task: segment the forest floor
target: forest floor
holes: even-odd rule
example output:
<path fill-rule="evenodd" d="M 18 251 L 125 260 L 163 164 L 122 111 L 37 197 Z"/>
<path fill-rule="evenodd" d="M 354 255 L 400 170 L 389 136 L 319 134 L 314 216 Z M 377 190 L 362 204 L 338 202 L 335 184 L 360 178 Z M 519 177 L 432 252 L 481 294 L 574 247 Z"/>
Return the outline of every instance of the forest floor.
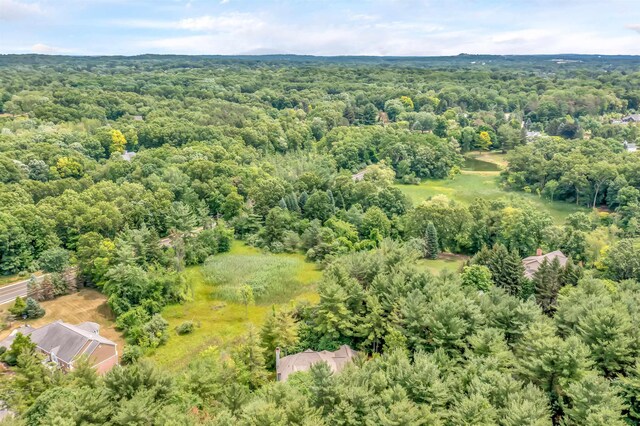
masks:
<path fill-rule="evenodd" d="M 170 338 L 168 343 L 149 354 L 150 358 L 165 368 L 175 370 L 183 368 L 201 352 L 208 349 L 225 351 L 234 340 L 246 333 L 250 325 L 260 328 L 271 308 L 291 308 L 299 301 L 318 302 L 316 285 L 323 273 L 313 264 L 304 260 L 304 256 L 297 254 L 267 254 L 236 240 L 230 252 L 215 256 L 203 266 L 190 267 L 185 272 L 191 288 L 192 300 L 180 305 L 167 306 L 162 312 L 163 317 L 169 322 Z M 238 300 L 237 290 L 247 283 L 258 289 L 264 283 L 263 291 L 255 293 L 256 303 L 246 306 Z M 175 333 L 176 326 L 187 320 L 195 321 L 196 327 L 192 333 L 180 336 Z"/>
<path fill-rule="evenodd" d="M 502 154 L 493 154 L 483 153 L 483 155 L 467 160 L 465 169 L 452 179 L 426 180 L 417 185 L 396 184 L 396 186 L 411 199 L 415 206 L 433 196 L 443 194 L 449 198 L 465 204 L 470 204 L 477 198 L 482 198 L 486 200 L 493 200 L 505 198 L 517 205 L 523 201 L 528 201 L 536 208 L 548 212 L 555 224 L 563 224 L 567 216 L 578 211 L 589 212 L 586 208 L 577 206 L 573 204 L 559 201 L 550 201 L 533 194 L 528 194 L 523 192 L 507 191 L 500 187 L 498 165 L 504 160 Z M 491 158 L 491 162 L 483 160 Z"/>
<path fill-rule="evenodd" d="M 45 316 L 38 319 L 26 321 L 15 321 L 8 330 L 0 331 L 0 340 L 9 335 L 12 330 L 24 324 L 28 324 L 36 328 L 54 321 L 59 320 L 75 325 L 87 321 L 94 322 L 100 325 L 100 334 L 118 344 L 118 351 L 121 355 L 124 341 L 120 333 L 115 330 L 114 322 L 115 318 L 107 303 L 107 297 L 94 289 L 84 288 L 78 292 L 56 298 L 56 299 L 40 303 L 46 312 Z M 13 304 L 7 304 L 0 307 L 0 315 L 2 315 Z"/>

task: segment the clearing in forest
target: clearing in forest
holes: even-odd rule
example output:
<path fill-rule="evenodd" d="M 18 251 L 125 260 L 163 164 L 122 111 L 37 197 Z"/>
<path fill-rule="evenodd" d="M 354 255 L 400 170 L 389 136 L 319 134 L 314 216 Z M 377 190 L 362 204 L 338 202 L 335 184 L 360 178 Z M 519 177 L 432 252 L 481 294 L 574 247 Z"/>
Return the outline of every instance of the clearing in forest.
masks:
<path fill-rule="evenodd" d="M 179 369 L 184 367 L 201 352 L 211 347 L 225 348 L 227 344 L 246 333 L 248 325 L 252 324 L 259 328 L 272 306 L 285 308 L 292 307 L 297 301 L 304 300 L 315 302 L 319 299 L 314 286 L 320 279 L 322 274 L 313 263 L 306 262 L 303 255 L 295 254 L 268 254 L 235 240 L 230 252 L 211 257 L 204 265 L 188 268 L 185 272 L 191 288 L 193 300 L 180 305 L 172 305 L 165 308 L 162 312 L 163 317 L 170 323 L 170 338 L 167 344 L 155 350 L 149 357 L 164 367 L 172 369 Z M 245 308 L 238 291 L 245 285 L 252 286 L 256 303 Z M 175 328 L 183 322 L 191 320 L 197 325 L 192 333 L 184 335 L 176 335 Z"/>

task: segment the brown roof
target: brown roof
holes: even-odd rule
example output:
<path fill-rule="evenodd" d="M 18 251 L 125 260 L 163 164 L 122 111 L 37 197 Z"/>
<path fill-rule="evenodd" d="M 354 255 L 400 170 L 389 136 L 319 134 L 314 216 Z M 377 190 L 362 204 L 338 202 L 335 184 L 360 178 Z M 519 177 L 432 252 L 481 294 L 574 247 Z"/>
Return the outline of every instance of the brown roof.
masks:
<path fill-rule="evenodd" d="M 532 279 L 535 274 L 545 259 L 550 263 L 557 258 L 559 261 L 561 266 L 565 266 L 568 258 L 559 250 L 558 250 L 539 256 L 531 256 L 523 259 L 523 264 L 525 268 L 525 277 Z"/>
<path fill-rule="evenodd" d="M 296 372 L 309 370 L 312 365 L 321 362 L 326 362 L 330 368 L 334 373 L 342 370 L 358 353 L 353 350 L 347 345 L 344 345 L 334 352 L 328 351 L 323 351 L 317 352 L 309 349 L 303 352 L 287 356 L 280 359 L 277 369 L 278 381 L 286 381 L 289 375 Z"/>

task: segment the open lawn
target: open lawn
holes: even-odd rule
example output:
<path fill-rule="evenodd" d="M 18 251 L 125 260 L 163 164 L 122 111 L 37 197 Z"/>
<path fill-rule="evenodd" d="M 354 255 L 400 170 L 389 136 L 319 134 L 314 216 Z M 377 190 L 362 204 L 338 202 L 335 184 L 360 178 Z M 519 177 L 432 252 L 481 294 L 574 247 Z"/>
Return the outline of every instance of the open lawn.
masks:
<path fill-rule="evenodd" d="M 521 192 L 504 191 L 499 185 L 498 171 L 470 171 L 464 170 L 461 174 L 452 179 L 426 180 L 418 185 L 407 185 L 399 184 L 395 186 L 405 193 L 412 201 L 416 205 L 435 195 L 443 194 L 452 199 L 469 205 L 477 198 L 483 198 L 489 200 L 504 198 L 512 200 L 515 205 L 524 200 L 531 202 L 535 207 L 548 212 L 556 224 L 562 224 L 568 215 L 578 211 L 588 212 L 588 209 L 563 202 L 552 202 L 534 195 Z"/>
<path fill-rule="evenodd" d="M 441 253 L 437 259 L 421 259 L 417 261 L 417 266 L 422 270 L 427 270 L 435 275 L 437 275 L 444 270 L 452 272 L 457 272 L 468 257 L 463 255 L 459 255 L 447 253 Z"/>
<path fill-rule="evenodd" d="M 12 329 L 16 328 L 26 323 L 36 327 L 41 326 L 59 319 L 71 324 L 76 324 L 88 321 L 94 322 L 100 324 L 100 334 L 105 337 L 117 343 L 119 352 L 121 354 L 124 342 L 120 333 L 115 330 L 114 325 L 114 316 L 107 304 L 107 297 L 96 290 L 85 288 L 76 293 L 71 294 L 59 297 L 53 300 L 41 302 L 41 305 L 46 311 L 45 317 L 34 320 L 14 322 L 9 330 L 0 331 L 0 340 L 8 335 Z M 12 304 L 7 304 L 0 307 L 0 315 L 4 314 L 5 312 Z"/>
<path fill-rule="evenodd" d="M 273 305 L 285 307 L 291 306 L 293 301 L 304 300 L 318 302 L 318 296 L 315 290 L 315 283 L 319 281 L 322 273 L 317 269 L 315 264 L 306 262 L 301 254 L 265 254 L 257 249 L 235 241 L 230 252 L 215 256 L 208 261 L 206 265 L 188 268 L 185 273 L 192 289 L 193 300 L 180 305 L 167 306 L 162 312 L 163 317 L 169 321 L 171 334 L 169 342 L 148 355 L 163 367 L 175 370 L 185 367 L 198 353 L 212 346 L 222 347 L 246 333 L 249 323 L 259 328 Z M 237 289 L 245 284 L 251 285 L 257 294 L 259 288 L 264 289 L 256 298 L 256 303 L 245 308 L 244 304 L 238 302 Z M 190 334 L 180 336 L 175 333 L 175 327 L 187 320 L 193 320 L 197 325 L 194 331 Z"/>

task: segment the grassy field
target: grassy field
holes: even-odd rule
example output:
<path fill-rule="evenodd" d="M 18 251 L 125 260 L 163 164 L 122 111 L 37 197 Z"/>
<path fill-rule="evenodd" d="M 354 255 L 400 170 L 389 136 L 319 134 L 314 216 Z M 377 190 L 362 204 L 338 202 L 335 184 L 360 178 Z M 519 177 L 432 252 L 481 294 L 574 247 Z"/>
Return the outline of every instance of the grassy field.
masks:
<path fill-rule="evenodd" d="M 223 347 L 245 333 L 249 324 L 260 327 L 272 305 L 281 306 L 291 306 L 295 301 L 302 300 L 317 302 L 318 296 L 315 290 L 315 284 L 321 279 L 321 273 L 314 264 L 306 262 L 303 256 L 295 254 L 265 254 L 240 242 L 234 242 L 232 249 L 229 253 L 216 256 L 205 266 L 188 268 L 186 274 L 192 288 L 193 300 L 181 305 L 167 306 L 161 314 L 170 322 L 171 337 L 166 345 L 155 350 L 149 357 L 164 367 L 174 370 L 183 368 L 200 352 L 212 346 Z M 238 303 L 235 290 L 241 285 L 259 282 L 267 282 L 267 290 L 246 310 L 244 304 Z M 176 326 L 187 320 L 192 320 L 198 325 L 193 333 L 179 337 L 174 330 Z M 220 268 L 218 273 L 209 273 L 207 269 L 215 270 Z"/>
<path fill-rule="evenodd" d="M 114 316 L 107 304 L 107 297 L 95 290 L 85 288 L 76 293 L 59 297 L 59 298 L 45 302 L 41 302 L 41 306 L 46 310 L 45 316 L 36 320 L 26 321 L 17 321 L 13 323 L 10 329 L 0 332 L 0 340 L 8 335 L 12 329 L 16 328 L 26 323 L 36 327 L 41 326 L 59 319 L 71 324 L 76 324 L 88 321 L 94 322 L 100 324 L 100 334 L 118 344 L 118 351 L 121 353 L 124 342 L 120 333 L 115 330 L 114 325 Z M 11 304 L 5 304 L 0 311 L 0 315 L 11 306 Z"/>
<path fill-rule="evenodd" d="M 568 215 L 578 211 L 588 212 L 588 209 L 563 202 L 552 202 L 534 195 L 521 192 L 504 191 L 499 185 L 499 171 L 477 170 L 485 167 L 479 166 L 479 157 L 470 163 L 476 165 L 475 170 L 463 170 L 461 174 L 452 179 L 426 180 L 418 185 L 409 185 L 397 184 L 396 187 L 403 191 L 412 201 L 416 205 L 435 195 L 443 194 L 452 199 L 469 205 L 477 198 L 483 198 L 487 200 L 493 200 L 503 198 L 510 199 L 515 205 L 525 200 L 530 202 L 537 208 L 548 212 L 556 224 L 562 224 Z M 501 160 L 498 153 L 490 156 L 498 165 Z"/>
<path fill-rule="evenodd" d="M 420 269 L 427 270 L 436 275 L 445 270 L 452 272 L 457 272 L 467 258 L 467 256 L 461 255 L 457 255 L 446 253 L 442 253 L 438 259 L 421 259 L 417 261 L 417 265 Z"/>

